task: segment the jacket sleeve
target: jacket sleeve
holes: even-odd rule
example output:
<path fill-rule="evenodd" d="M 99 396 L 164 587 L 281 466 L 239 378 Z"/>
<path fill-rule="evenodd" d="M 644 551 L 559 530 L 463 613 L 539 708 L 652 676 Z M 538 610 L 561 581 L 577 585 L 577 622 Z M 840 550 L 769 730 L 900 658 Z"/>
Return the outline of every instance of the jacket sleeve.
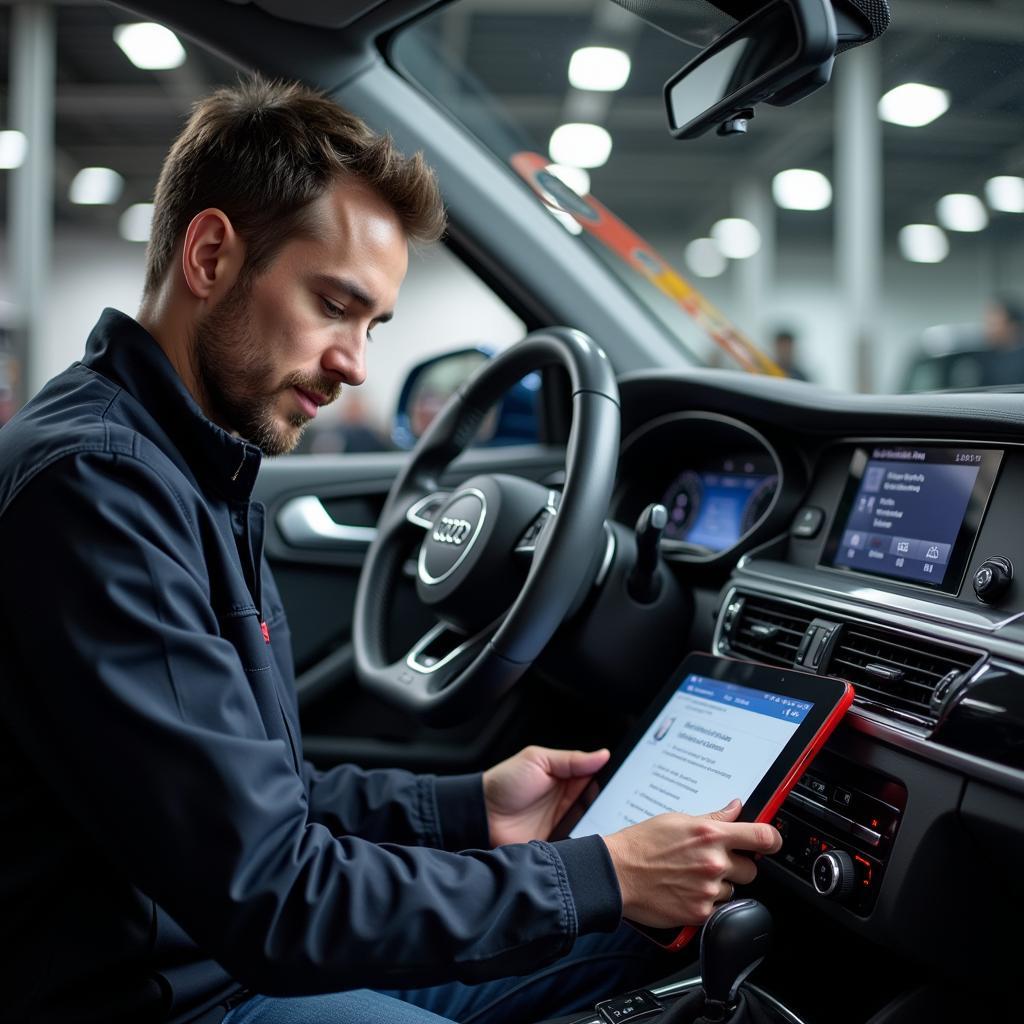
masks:
<path fill-rule="evenodd" d="M 621 910 L 604 843 L 597 837 L 554 845 L 539 842 L 460 854 L 415 846 L 379 845 L 333 831 L 312 819 L 304 783 L 282 741 L 268 740 L 236 649 L 219 635 L 204 567 L 202 530 L 173 486 L 136 455 L 87 452 L 67 457 L 39 473 L 0 518 L 0 557 L 8 583 L 0 596 L 5 632 L 22 672 L 0 685 L 3 718 L 15 742 L 45 778 L 60 806 L 116 867 L 181 924 L 194 940 L 244 984 L 263 992 L 296 995 L 364 985 L 390 986 L 478 980 L 529 971 L 566 953 L 579 932 L 614 928 Z"/>
<path fill-rule="evenodd" d="M 455 851 L 490 846 L 481 774 L 443 777 L 416 774 L 399 770 L 364 770 L 345 764 L 321 773 L 306 761 L 303 766 L 311 819 L 323 825 L 336 835 L 349 834 L 376 842 L 399 842 Z"/>

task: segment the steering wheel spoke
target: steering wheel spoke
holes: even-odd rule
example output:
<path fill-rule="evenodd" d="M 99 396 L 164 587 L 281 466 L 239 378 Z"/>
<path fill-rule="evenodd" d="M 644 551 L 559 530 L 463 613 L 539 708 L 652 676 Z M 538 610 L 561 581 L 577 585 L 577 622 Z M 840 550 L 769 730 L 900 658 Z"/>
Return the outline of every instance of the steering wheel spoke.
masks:
<path fill-rule="evenodd" d="M 417 500 L 410 506 L 405 515 L 406 520 L 413 525 L 429 531 L 433 526 L 438 514 L 451 496 L 451 492 L 443 491 L 434 491 Z"/>
<path fill-rule="evenodd" d="M 439 622 L 413 645 L 403 661 L 408 668 L 424 677 L 433 677 L 438 681 L 451 676 L 457 663 L 461 665 L 476 655 L 489 636 L 494 634 L 495 627 L 491 626 L 471 635 L 445 622 Z M 432 690 L 444 687 L 435 685 Z"/>

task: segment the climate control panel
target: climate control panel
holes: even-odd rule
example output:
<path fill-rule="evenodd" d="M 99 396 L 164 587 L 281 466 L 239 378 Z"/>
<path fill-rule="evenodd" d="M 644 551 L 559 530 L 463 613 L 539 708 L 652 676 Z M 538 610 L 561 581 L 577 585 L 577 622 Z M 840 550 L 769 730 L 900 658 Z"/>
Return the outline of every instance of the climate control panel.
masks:
<path fill-rule="evenodd" d="M 826 750 L 822 751 L 791 793 L 774 821 L 783 838 L 783 847 L 772 859 L 780 866 L 808 882 L 820 897 L 838 902 L 860 916 L 868 916 L 874 907 L 906 802 L 905 786 Z"/>

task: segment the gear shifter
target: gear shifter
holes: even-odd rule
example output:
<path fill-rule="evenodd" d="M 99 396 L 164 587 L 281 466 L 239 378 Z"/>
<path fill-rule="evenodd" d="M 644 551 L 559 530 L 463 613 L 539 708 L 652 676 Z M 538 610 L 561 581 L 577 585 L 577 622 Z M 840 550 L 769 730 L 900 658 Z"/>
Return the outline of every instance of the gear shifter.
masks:
<path fill-rule="evenodd" d="M 717 910 L 706 922 L 701 936 L 700 953 L 700 970 L 706 1000 L 704 1016 L 707 1021 L 726 1021 L 736 1004 L 739 987 L 747 977 L 762 961 L 770 948 L 772 932 L 772 920 L 769 912 L 761 903 L 751 899 L 731 901 Z"/>
<path fill-rule="evenodd" d="M 739 990 L 746 977 L 761 963 L 768 951 L 771 942 L 772 922 L 770 914 L 762 904 L 752 899 L 733 900 L 718 908 L 704 924 L 700 944 L 700 969 L 703 992 L 680 998 L 658 1019 L 658 1024 L 711 1024 L 733 1020 L 738 1023 L 779 1019 L 765 1016 L 758 1006 L 745 1005 L 737 1014 L 737 1004 L 741 1002 Z"/>

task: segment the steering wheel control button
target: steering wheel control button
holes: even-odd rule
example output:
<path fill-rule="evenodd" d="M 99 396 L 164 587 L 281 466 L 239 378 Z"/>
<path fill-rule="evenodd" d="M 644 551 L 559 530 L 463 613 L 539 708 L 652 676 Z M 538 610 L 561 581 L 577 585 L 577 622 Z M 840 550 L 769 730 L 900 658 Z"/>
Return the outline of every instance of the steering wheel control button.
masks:
<path fill-rule="evenodd" d="M 794 519 L 790 530 L 791 536 L 802 539 L 809 539 L 815 537 L 819 531 L 824 520 L 824 511 L 820 508 L 812 506 L 805 506 L 799 511 Z"/>
<path fill-rule="evenodd" d="M 821 895 L 840 901 L 847 899 L 853 891 L 856 874 L 855 866 L 852 857 L 843 850 L 833 849 L 818 855 L 812 867 L 812 879 L 815 890 Z"/>
<path fill-rule="evenodd" d="M 552 513 L 545 509 L 532 521 L 525 531 L 514 549 L 517 554 L 533 554 L 536 548 L 537 541 Z"/>
<path fill-rule="evenodd" d="M 597 1003 L 595 1008 L 603 1024 L 623 1024 L 627 1022 L 649 1017 L 662 1012 L 662 1004 L 649 990 L 637 990 L 618 997 Z"/>
<path fill-rule="evenodd" d="M 975 593 L 979 600 L 989 604 L 994 603 L 1006 594 L 1012 582 L 1013 576 L 1013 567 L 1009 559 L 1002 556 L 994 556 L 986 559 L 973 575 L 972 582 Z"/>

